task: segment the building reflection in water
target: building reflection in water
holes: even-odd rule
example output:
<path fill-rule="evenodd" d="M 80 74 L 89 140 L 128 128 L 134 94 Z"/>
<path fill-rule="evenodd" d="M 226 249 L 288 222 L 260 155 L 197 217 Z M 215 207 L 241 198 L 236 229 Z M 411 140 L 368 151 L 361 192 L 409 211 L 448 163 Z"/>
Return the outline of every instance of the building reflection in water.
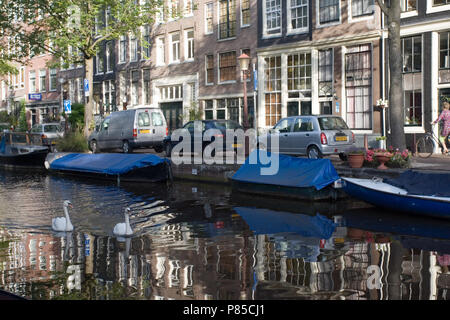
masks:
<path fill-rule="evenodd" d="M 154 227 L 132 238 L 125 239 L 75 232 L 64 236 L 26 231 L 0 230 L 0 288 L 33 299 L 54 299 L 66 297 L 77 299 L 122 299 L 126 298 L 171 300 L 246 299 L 364 299 L 376 300 L 397 299 L 408 300 L 423 299 L 428 300 L 449 299 L 450 275 L 448 268 L 450 261 L 447 243 L 435 242 L 436 250 L 431 247 L 420 248 L 420 238 L 395 237 L 382 233 L 370 232 L 344 225 L 340 216 L 334 217 L 335 227 L 330 237 L 325 239 L 288 232 L 257 234 L 238 213 L 226 216 L 215 216 L 214 209 L 208 204 L 203 206 L 206 220 L 199 223 L 179 220 L 175 214 L 169 222 L 163 214 L 159 225 L 157 216 L 153 217 Z M 369 275 L 367 271 L 369 266 L 379 266 L 381 280 L 379 289 L 368 287 Z M 76 280 L 68 271 L 70 266 L 78 266 L 81 287 L 69 290 L 68 285 Z"/>

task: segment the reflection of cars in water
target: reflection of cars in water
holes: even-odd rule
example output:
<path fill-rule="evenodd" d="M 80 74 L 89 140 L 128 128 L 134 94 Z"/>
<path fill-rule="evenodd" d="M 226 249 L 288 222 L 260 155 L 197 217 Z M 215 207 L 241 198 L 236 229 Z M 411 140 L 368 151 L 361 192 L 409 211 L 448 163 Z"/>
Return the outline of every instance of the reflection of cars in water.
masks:
<path fill-rule="evenodd" d="M 35 134 L 40 134 L 42 140 L 42 144 L 49 147 L 51 151 L 55 150 L 56 139 L 64 137 L 64 127 L 61 126 L 60 123 L 45 123 L 43 124 L 36 124 L 31 128 L 30 133 Z"/>
<path fill-rule="evenodd" d="M 328 115 L 313 115 L 303 116 L 293 116 L 281 119 L 266 135 L 262 135 L 258 140 L 259 148 L 271 150 L 271 138 L 278 138 L 279 142 L 279 148 L 278 152 L 285 154 L 298 155 L 306 155 L 310 158 L 320 158 L 326 155 L 338 154 L 344 161 L 349 150 L 354 147 L 355 140 L 354 133 L 350 130 L 345 122 L 341 117 Z"/>
<path fill-rule="evenodd" d="M 202 137 L 202 153 L 208 144 L 212 143 L 217 136 L 220 136 L 223 140 L 223 151 L 237 151 L 237 149 L 244 147 L 237 143 L 237 138 L 235 137 L 232 144 L 227 144 L 226 133 L 227 130 L 232 130 L 243 129 L 243 127 L 238 123 L 232 120 L 197 120 L 199 121 L 191 121 L 185 124 L 182 128 L 177 130 L 186 130 L 189 132 L 191 141 L 191 152 L 194 152 L 194 134 L 195 130 L 198 130 Z M 171 136 L 167 136 L 164 140 L 163 144 L 166 156 L 171 156 L 172 151 L 173 147 L 182 141 L 181 137 L 179 141 L 175 141 L 171 139 Z M 218 130 L 216 134 L 211 137 L 206 137 L 205 134 L 207 130 L 211 129 Z M 212 156 L 215 156 L 215 149 L 211 153 Z M 200 125 L 196 128 L 195 124 L 196 122 Z M 204 139 L 208 141 L 203 141 L 204 135 L 206 138 Z"/>

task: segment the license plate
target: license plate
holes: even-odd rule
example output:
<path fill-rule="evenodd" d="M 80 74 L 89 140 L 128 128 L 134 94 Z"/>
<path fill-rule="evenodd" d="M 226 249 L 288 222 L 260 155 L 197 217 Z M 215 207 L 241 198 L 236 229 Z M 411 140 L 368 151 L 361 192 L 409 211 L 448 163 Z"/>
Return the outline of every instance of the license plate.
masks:
<path fill-rule="evenodd" d="M 140 133 L 150 133 L 150 130 L 148 129 L 143 129 L 138 132 Z"/>
<path fill-rule="evenodd" d="M 336 136 L 335 139 L 335 141 L 347 141 L 347 136 Z"/>
<path fill-rule="evenodd" d="M 242 144 L 232 144 L 232 147 L 237 148 L 242 147 Z"/>

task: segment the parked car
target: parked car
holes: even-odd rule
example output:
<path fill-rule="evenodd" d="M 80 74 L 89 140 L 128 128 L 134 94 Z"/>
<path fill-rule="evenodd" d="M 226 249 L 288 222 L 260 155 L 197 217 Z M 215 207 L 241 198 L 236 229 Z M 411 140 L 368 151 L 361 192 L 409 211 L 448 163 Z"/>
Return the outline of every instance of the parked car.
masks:
<path fill-rule="evenodd" d="M 145 108 L 145 107 L 115 112 L 104 118 L 100 124 L 96 126 L 95 131 L 89 136 L 88 141 L 90 150 L 95 153 L 104 150 L 109 150 L 121 148 L 124 153 L 130 153 L 136 148 L 154 148 L 157 153 L 163 151 L 163 141 L 168 133 L 167 122 L 160 108 Z"/>
<path fill-rule="evenodd" d="M 56 139 L 64 137 L 64 128 L 59 124 L 61 123 L 50 123 L 36 124 L 31 127 L 30 133 L 38 135 L 39 134 L 42 140 L 42 144 L 49 147 L 50 151 L 54 151 L 55 149 Z"/>
<path fill-rule="evenodd" d="M 267 134 L 259 137 L 258 142 L 259 147 L 271 150 L 270 141 L 272 136 L 279 139 L 279 152 L 284 154 L 297 155 L 305 155 L 309 158 L 321 158 L 327 155 L 338 154 L 342 160 L 346 159 L 348 151 L 354 148 L 355 140 L 354 134 L 348 127 L 344 120 L 340 116 L 324 115 L 309 115 L 307 116 L 294 116 L 281 119 Z"/>
<path fill-rule="evenodd" d="M 201 125 L 202 149 L 202 153 L 206 146 L 214 141 L 215 137 L 214 136 L 210 137 L 209 141 L 202 141 L 206 131 L 210 129 L 214 129 L 219 130 L 221 135 L 223 139 L 223 151 L 236 151 L 244 146 L 237 143 L 237 139 L 236 136 L 231 144 L 227 144 L 226 137 L 226 130 L 229 129 L 234 130 L 243 128 L 240 124 L 232 120 L 198 120 Z M 171 136 L 169 136 L 164 139 L 164 143 L 163 143 L 166 156 L 171 156 L 172 151 L 173 147 L 183 140 L 177 141 L 172 140 Z M 191 139 L 191 151 L 194 152 L 194 139 L 195 121 L 189 121 L 180 129 L 189 131 Z M 215 157 L 215 150 L 210 154 Z"/>

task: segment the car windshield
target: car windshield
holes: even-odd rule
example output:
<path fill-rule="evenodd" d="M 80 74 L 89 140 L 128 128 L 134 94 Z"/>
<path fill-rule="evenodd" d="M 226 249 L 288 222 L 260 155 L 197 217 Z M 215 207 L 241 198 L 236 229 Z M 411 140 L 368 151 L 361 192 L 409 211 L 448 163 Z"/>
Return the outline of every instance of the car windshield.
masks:
<path fill-rule="evenodd" d="M 58 125 L 45 125 L 44 128 L 44 132 L 59 132 L 61 131 L 61 127 Z"/>
<path fill-rule="evenodd" d="M 242 128 L 241 125 L 234 121 L 217 121 L 216 120 L 215 125 L 218 129 L 237 129 Z"/>
<path fill-rule="evenodd" d="M 321 130 L 337 130 L 348 129 L 347 125 L 343 119 L 339 117 L 322 117 L 318 119 Z"/>

